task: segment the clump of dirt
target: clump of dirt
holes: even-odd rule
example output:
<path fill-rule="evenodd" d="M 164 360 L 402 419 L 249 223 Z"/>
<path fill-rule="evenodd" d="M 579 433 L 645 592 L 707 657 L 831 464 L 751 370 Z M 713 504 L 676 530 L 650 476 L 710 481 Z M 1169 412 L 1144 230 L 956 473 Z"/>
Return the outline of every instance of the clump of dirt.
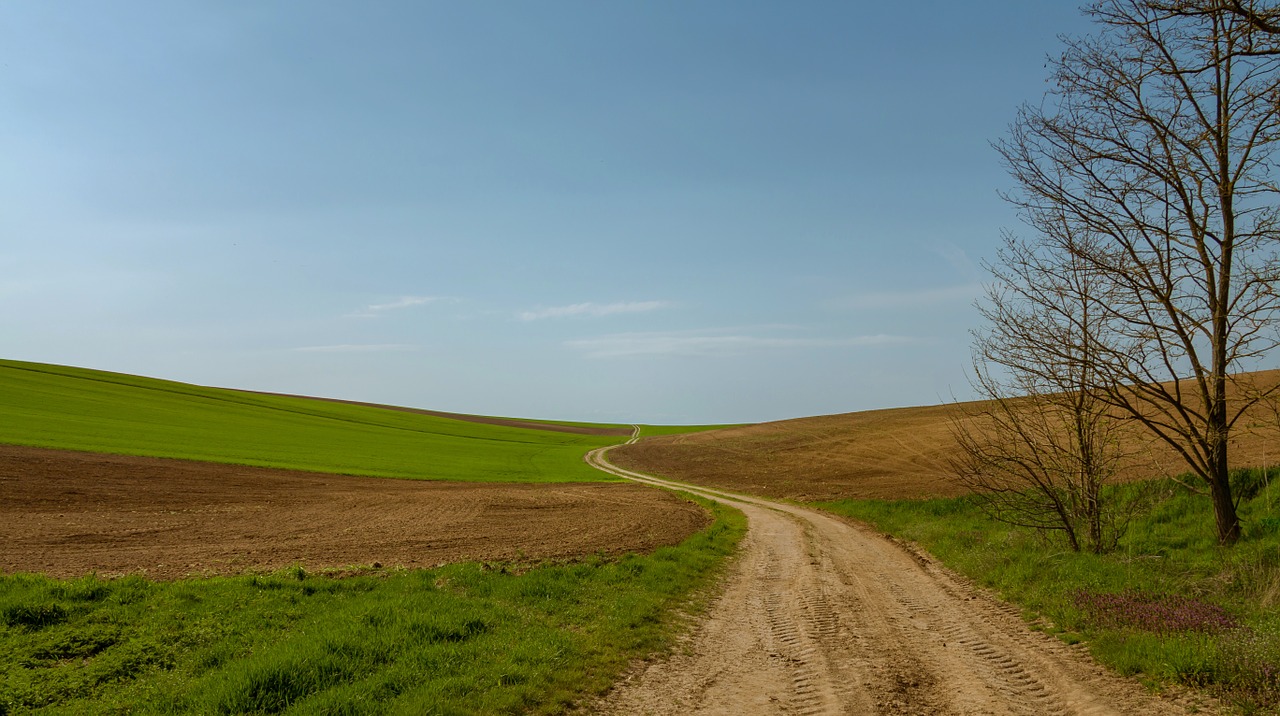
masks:
<path fill-rule="evenodd" d="M 137 573 L 160 579 L 278 569 L 298 562 L 310 570 L 361 565 L 431 567 L 445 562 L 568 559 L 597 554 L 614 555 L 678 543 L 710 522 L 702 508 L 662 491 L 630 484 L 585 483 L 535 485 L 422 481 L 344 476 L 167 459 L 111 455 L 0 445 L 0 573 L 37 572 L 59 577 Z"/>

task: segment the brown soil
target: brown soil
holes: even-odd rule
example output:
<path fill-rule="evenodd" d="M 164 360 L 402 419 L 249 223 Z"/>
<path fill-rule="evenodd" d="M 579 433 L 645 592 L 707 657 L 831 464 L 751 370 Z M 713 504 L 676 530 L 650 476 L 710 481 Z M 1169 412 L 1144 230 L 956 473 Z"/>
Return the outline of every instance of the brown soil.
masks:
<path fill-rule="evenodd" d="M 842 497 L 888 498 L 929 494 L 952 494 L 952 488 L 942 476 L 947 452 L 951 447 L 947 423 L 954 408 L 947 406 L 882 410 L 807 418 L 694 433 L 649 438 L 612 450 L 609 459 L 619 466 L 687 482 L 771 496 L 807 500 L 834 499 Z"/>
<path fill-rule="evenodd" d="M 949 405 L 889 409 L 788 420 L 696 433 L 654 437 L 616 448 L 609 457 L 618 466 L 686 482 L 770 496 L 809 501 L 851 498 L 893 499 L 961 495 L 962 489 L 947 478 L 947 459 L 956 448 L 950 432 L 951 421 L 961 414 L 963 406 Z M 1256 466 L 1280 462 L 1280 436 L 1276 416 L 1258 407 L 1237 424 L 1231 449 L 1232 466 Z M 1153 442 L 1135 425 L 1134 442 L 1142 446 L 1122 478 L 1134 479 L 1187 473 L 1187 465 L 1167 446 Z M 1273 385 L 1280 380 L 1280 370 L 1254 374 L 1260 385 Z"/>
<path fill-rule="evenodd" d="M 0 573 L 41 572 L 56 577 L 139 573 L 158 579 L 276 569 L 300 563 L 309 570 L 365 565 L 426 567 L 452 561 L 569 559 L 598 553 L 617 554 L 675 544 L 710 522 L 703 509 L 662 491 L 631 484 L 560 484 L 538 485 L 455 483 L 353 477 L 173 460 L 0 445 Z"/>
<path fill-rule="evenodd" d="M 1112 675 L 1090 659 L 1084 647 L 1071 647 L 1024 624 L 1018 611 L 945 569 L 929 556 L 912 551 L 868 529 L 827 514 L 787 504 L 715 491 L 610 469 L 602 449 L 588 457 L 595 466 L 647 484 L 687 489 L 744 510 L 749 530 L 723 588 L 694 633 L 669 658 L 644 665 L 587 711 L 600 714 L 771 716 L 777 714 L 993 715 L 1086 714 L 1164 715 L 1217 712 L 1215 704 L 1192 694 L 1180 699 L 1152 697 L 1136 681 Z"/>
<path fill-rule="evenodd" d="M 607 436 L 626 436 L 632 433 L 632 427 L 619 427 L 615 428 L 569 425 L 511 418 L 472 415 L 349 400 L 257 391 L 240 391 L 283 397 L 289 397 L 370 407 L 439 417 L 491 425 L 522 428 L 576 434 Z"/>

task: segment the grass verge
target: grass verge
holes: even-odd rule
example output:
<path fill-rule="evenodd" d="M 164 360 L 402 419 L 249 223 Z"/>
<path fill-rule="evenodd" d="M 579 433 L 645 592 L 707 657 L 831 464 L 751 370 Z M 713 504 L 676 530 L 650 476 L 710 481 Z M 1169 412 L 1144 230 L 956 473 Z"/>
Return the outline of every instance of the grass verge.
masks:
<path fill-rule="evenodd" d="M 341 578 L 306 573 L 298 567 L 273 574 L 159 583 L 140 578 L 56 580 L 34 575 L 0 576 L 0 713 L 108 714 L 112 713 L 465 714 L 558 713 L 607 688 L 633 659 L 667 648 L 679 625 L 676 613 L 705 591 L 745 531 L 745 518 L 735 510 L 699 500 L 713 512 L 714 524 L 676 546 L 613 560 L 591 559 L 575 563 L 529 566 L 468 563 L 420 571 L 365 571 Z"/>
<path fill-rule="evenodd" d="M 1117 552 L 1105 555 L 1074 553 L 1053 537 L 990 520 L 973 498 L 918 500 L 851 500 L 817 503 L 819 507 L 870 523 L 888 534 L 916 542 L 953 569 L 998 592 L 1002 597 L 1024 608 L 1028 620 L 1070 643 L 1086 641 L 1095 658 L 1126 675 L 1137 675 L 1153 687 L 1173 682 L 1206 689 L 1246 713 L 1280 713 L 1280 491 L 1280 471 L 1242 470 L 1233 475 L 1245 530 L 1243 539 L 1233 548 L 1218 547 L 1209 501 L 1171 480 L 1113 487 L 1113 496 L 1147 508 L 1136 511 Z"/>

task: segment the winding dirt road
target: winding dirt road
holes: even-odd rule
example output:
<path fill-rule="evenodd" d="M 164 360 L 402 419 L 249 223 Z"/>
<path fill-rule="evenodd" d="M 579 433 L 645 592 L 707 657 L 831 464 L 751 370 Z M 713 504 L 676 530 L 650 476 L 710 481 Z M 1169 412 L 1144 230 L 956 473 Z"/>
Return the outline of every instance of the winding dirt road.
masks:
<path fill-rule="evenodd" d="M 642 483 L 700 494 L 744 511 L 749 528 L 723 591 L 684 649 L 633 674 L 591 711 L 609 714 L 731 714 L 735 716 L 762 714 L 1177 714 L 1213 712 L 1207 704 L 1153 697 L 1139 683 L 1112 675 L 1090 660 L 1085 652 L 1028 628 L 1014 607 L 1003 604 L 948 572 L 926 555 L 915 554 L 876 533 L 827 514 L 779 502 L 732 494 L 634 473 L 609 464 L 606 447 L 588 454 L 588 462 L 603 471 Z"/>

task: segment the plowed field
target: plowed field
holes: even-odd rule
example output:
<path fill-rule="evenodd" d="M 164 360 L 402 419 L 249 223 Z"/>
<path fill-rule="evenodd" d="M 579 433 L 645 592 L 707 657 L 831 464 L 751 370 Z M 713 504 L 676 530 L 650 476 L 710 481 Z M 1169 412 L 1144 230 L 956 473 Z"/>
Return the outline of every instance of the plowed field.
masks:
<path fill-rule="evenodd" d="M 961 495 L 964 489 L 949 477 L 948 461 L 957 450 L 951 431 L 953 421 L 963 417 L 966 406 L 953 404 L 877 410 L 779 421 L 695 433 L 654 437 L 616 448 L 609 459 L 621 467 L 699 485 L 805 501 L 848 499 L 904 499 Z M 1279 457 L 1280 417 L 1266 404 L 1257 406 L 1236 424 L 1231 443 L 1231 460 L 1234 467 L 1274 465 Z M 1121 469 L 1121 479 L 1141 479 L 1187 472 L 1187 465 L 1167 445 L 1157 442 L 1133 423 L 1131 431 L 1133 463 Z M 1280 371 L 1264 371 L 1250 377 L 1264 390 L 1280 382 Z"/>
<path fill-rule="evenodd" d="M 95 572 L 103 576 L 137 572 L 158 579 L 276 569 L 298 563 L 310 570 L 372 564 L 422 566 L 462 560 L 542 560 L 649 550 L 678 542 L 710 522 L 704 510 L 665 492 L 631 484 L 480 484 L 353 477 L 176 460 L 97 454 L 0 445 L 0 573 L 39 572 L 61 578 Z"/>

